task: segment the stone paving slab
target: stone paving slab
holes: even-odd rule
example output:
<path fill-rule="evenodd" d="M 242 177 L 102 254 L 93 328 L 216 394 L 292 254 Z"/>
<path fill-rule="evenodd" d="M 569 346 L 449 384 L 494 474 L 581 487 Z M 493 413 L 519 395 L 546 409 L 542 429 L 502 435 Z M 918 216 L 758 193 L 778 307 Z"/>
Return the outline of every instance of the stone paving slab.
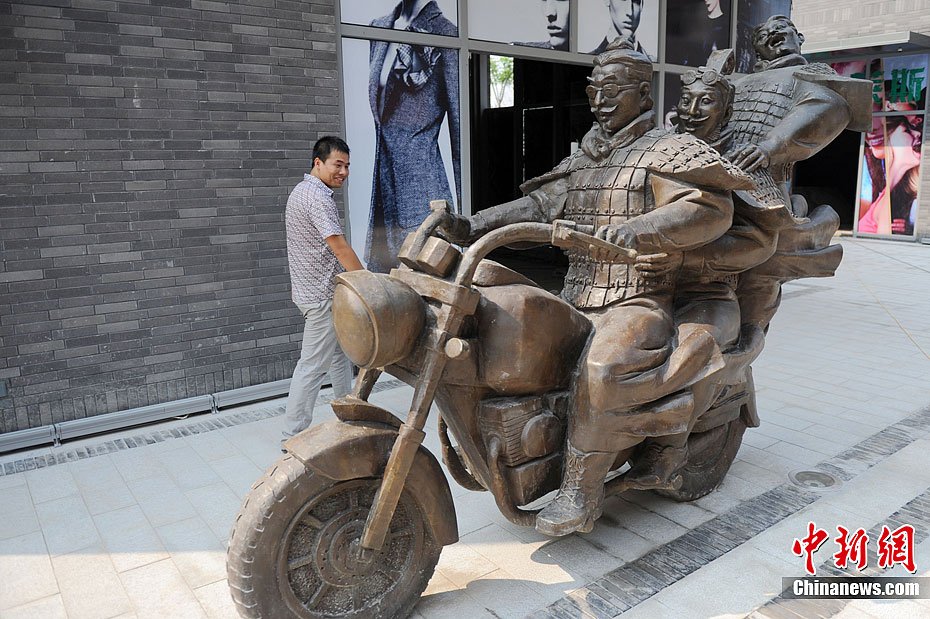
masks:
<path fill-rule="evenodd" d="M 785 605 L 780 577 L 800 575 L 803 563 L 789 551 L 792 539 L 804 535 L 807 521 L 872 530 L 884 522 L 912 521 L 918 526 L 930 511 L 928 452 L 930 377 L 930 249 L 915 245 L 846 239 L 844 260 L 835 278 L 787 284 L 784 300 L 754 371 L 763 427 L 748 431 L 731 472 L 718 490 L 694 503 L 677 504 L 644 492 L 611 498 L 593 533 L 552 540 L 506 521 L 490 496 L 452 486 L 462 540 L 444 550 L 437 571 L 413 615 L 419 619 L 490 617 L 604 617 L 775 616 L 904 617 L 930 615 L 928 600 Z M 223 547 L 233 514 L 253 481 L 277 458 L 283 399 L 0 457 L 0 619 L 71 617 L 236 617 L 225 583 Z M 816 495 L 788 484 L 788 471 L 814 467 L 842 479 L 841 489 Z M 393 380 L 377 384 L 373 401 L 403 416 L 413 391 Z M 918 545 L 918 574 L 930 574 L 930 542 Z M 425 444 L 438 455 L 438 436 L 431 426 Z M 317 406 L 317 423 L 333 417 L 325 406 Z"/>

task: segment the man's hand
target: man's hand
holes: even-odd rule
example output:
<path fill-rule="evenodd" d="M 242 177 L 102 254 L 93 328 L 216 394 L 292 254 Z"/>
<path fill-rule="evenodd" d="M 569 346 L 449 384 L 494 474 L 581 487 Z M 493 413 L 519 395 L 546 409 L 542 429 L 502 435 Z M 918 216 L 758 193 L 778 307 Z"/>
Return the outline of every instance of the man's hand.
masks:
<path fill-rule="evenodd" d="M 664 253 L 641 255 L 637 256 L 634 269 L 640 273 L 645 279 L 650 280 L 660 279 L 670 273 L 679 268 L 683 262 L 683 253 L 677 252 L 672 254 Z"/>
<path fill-rule="evenodd" d="M 437 228 L 437 232 L 445 239 L 450 242 L 458 244 L 465 244 L 471 241 L 472 228 L 470 218 L 448 211 L 444 219 Z"/>
<path fill-rule="evenodd" d="M 750 173 L 760 168 L 765 168 L 769 167 L 771 160 L 770 156 L 766 149 L 760 145 L 756 144 L 744 144 L 733 149 L 727 152 L 725 156 L 734 164 L 744 170 L 745 172 Z"/>

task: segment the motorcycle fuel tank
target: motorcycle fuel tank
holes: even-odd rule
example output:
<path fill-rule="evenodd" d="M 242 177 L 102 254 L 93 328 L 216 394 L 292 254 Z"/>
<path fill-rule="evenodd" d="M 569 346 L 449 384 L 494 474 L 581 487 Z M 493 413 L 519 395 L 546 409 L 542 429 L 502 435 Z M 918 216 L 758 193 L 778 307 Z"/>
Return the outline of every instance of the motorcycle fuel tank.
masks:
<path fill-rule="evenodd" d="M 591 329 L 591 323 L 571 305 L 541 288 L 520 284 L 480 287 L 481 296 L 475 316 L 476 324 L 478 372 L 481 381 L 500 395 L 516 395 L 540 393 L 559 389 L 568 386 Z"/>

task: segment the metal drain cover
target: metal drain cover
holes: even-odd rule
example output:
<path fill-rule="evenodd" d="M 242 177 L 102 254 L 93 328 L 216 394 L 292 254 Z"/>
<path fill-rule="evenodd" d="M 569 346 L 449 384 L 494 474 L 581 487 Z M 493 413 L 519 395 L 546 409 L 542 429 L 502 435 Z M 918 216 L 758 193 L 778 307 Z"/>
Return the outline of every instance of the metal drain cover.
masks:
<path fill-rule="evenodd" d="M 834 490 L 838 488 L 842 485 L 842 481 L 833 475 L 819 471 L 806 470 L 789 472 L 789 480 L 795 485 L 808 490 L 819 491 Z"/>

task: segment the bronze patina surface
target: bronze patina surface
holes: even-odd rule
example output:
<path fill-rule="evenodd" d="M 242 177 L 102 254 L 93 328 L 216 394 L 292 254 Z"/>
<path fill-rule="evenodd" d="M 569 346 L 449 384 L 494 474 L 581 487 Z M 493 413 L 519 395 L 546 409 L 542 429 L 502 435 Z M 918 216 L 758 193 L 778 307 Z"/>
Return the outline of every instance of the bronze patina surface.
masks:
<path fill-rule="evenodd" d="M 408 615 L 432 574 L 442 546 L 457 541 L 455 513 L 447 480 L 435 458 L 422 444 L 430 410 L 437 410 L 442 457 L 453 480 L 473 491 L 489 491 L 507 519 L 553 536 L 592 530 L 606 494 L 649 489 L 681 502 L 705 496 L 723 480 L 739 448 L 744 431 L 759 424 L 750 364 L 760 353 L 785 280 L 833 275 L 842 249 L 829 244 L 838 219 L 827 204 L 813 209 L 788 190 L 792 164 L 820 150 L 845 128 L 862 130 L 869 113 L 871 82 L 838 77 L 825 65 L 808 65 L 799 54 L 802 37 L 787 18 L 777 16 L 756 28 L 757 73 L 732 81 L 733 51 L 715 51 L 704 66 L 684 74 L 676 132 L 655 129 L 650 89 L 652 64 L 629 40 L 618 39 L 596 58 L 587 92 L 595 122 L 576 151 L 549 172 L 522 185 L 524 197 L 462 218 L 437 201 L 419 231 L 409 236 L 390 275 L 358 271 L 339 275 L 333 310 L 340 343 L 361 370 L 352 395 L 332 404 L 338 418 L 305 431 L 287 442 L 288 453 L 253 487 L 237 518 L 228 550 L 229 584 L 243 617 L 400 617 Z M 568 253 L 569 269 L 559 296 L 485 257 L 497 247 L 552 243 Z M 380 373 L 388 372 L 416 388 L 405 420 L 366 401 Z M 525 506 L 555 489 L 556 497 L 539 511 Z M 609 472 L 628 464 L 628 471 L 605 482 Z"/>

